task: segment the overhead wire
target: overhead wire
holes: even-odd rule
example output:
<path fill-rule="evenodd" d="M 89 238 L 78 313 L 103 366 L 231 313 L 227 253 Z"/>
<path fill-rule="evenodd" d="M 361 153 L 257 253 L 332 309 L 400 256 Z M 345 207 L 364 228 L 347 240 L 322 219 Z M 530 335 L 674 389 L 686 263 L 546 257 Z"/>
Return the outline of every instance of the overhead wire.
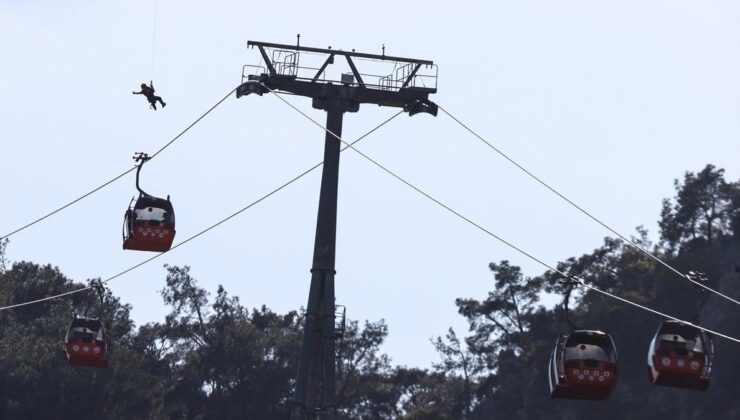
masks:
<path fill-rule="evenodd" d="M 445 109 L 441 105 L 437 104 L 438 108 L 462 127 L 486 145 L 512 164 L 543 186 L 600 225 L 619 237 L 623 241 L 635 249 L 643 253 L 679 276 L 693 283 L 697 286 L 702 288 L 736 304 L 740 305 L 740 301 L 735 299 L 705 285 L 686 274 L 682 273 L 659 257 L 644 248 L 630 239 L 623 235 L 557 190 L 549 184 L 516 161 L 484 138 Z"/>
<path fill-rule="evenodd" d="M 740 339 L 724 334 L 718 332 L 701 326 L 675 317 L 653 309 L 613 294 L 590 285 L 583 282 L 579 284 L 584 287 L 604 295 L 652 313 L 660 316 L 674 320 L 712 334 L 740 344 Z"/>
<path fill-rule="evenodd" d="M 281 97 L 277 92 L 262 84 L 265 88 L 294 110 L 326 132 L 345 144 L 345 148 L 350 148 L 364 158 L 382 170 L 459 218 L 523 255 L 531 259 L 546 268 L 562 276 L 567 279 L 576 279 L 578 284 L 604 295 L 661 316 L 681 322 L 704 331 L 735 342 L 740 344 L 740 339 L 688 322 L 637 303 L 631 301 L 587 284 L 581 279 L 563 272 L 530 253 L 499 236 L 483 226 L 462 214 L 403 178 L 378 162 L 354 147 L 354 143 L 350 144 L 288 101 Z"/>
<path fill-rule="evenodd" d="M 666 314 L 587 284 L 581 279 L 563 272 L 490 231 L 414 185 L 379 163 L 354 147 L 355 144 L 399 115 L 404 111 L 400 111 L 350 144 L 283 98 L 279 94 L 263 84 L 265 88 L 296 111 L 323 130 L 345 144 L 341 151 L 350 148 L 387 173 L 461 219 L 525 256 L 567 279 L 575 279 L 578 284 L 596 292 L 660 316 L 678 321 L 704 331 L 735 342 L 740 343 L 740 339 L 736 338 Z M 101 283 L 107 283 L 133 270 L 158 258 L 162 255 L 187 243 L 233 218 L 276 193 L 319 167 L 324 163 L 320 162 L 268 193 L 246 206 L 216 223 L 173 246 L 170 250 L 155 255 L 117 274 L 106 279 Z M 91 289 L 91 285 L 79 289 L 31 301 L 0 307 L 0 311 L 38 303 L 58 298 Z"/>
<path fill-rule="evenodd" d="M 195 239 L 213 229 L 230 220 L 285 188 L 316 169 L 323 165 L 323 161 L 314 165 L 246 206 L 171 247 L 170 250 L 159 253 L 136 264 L 102 281 L 105 284 L 130 272 Z M 78 289 L 30 301 L 0 307 L 0 311 L 11 309 L 51 300 L 92 289 L 92 286 L 87 286 Z M 404 111 L 399 111 L 370 130 L 352 142 L 341 148 L 340 153 L 356 144 L 390 122 Z"/>
<path fill-rule="evenodd" d="M 231 90 L 222 98 L 204 113 L 200 116 L 177 135 L 171 140 L 150 156 L 150 159 L 155 157 L 177 140 L 194 126 L 198 123 L 220 105 L 234 93 L 238 87 L 236 87 Z"/>
<path fill-rule="evenodd" d="M 82 195 L 54 210 L 24 225 L 19 227 L 0 237 L 0 240 L 5 239 L 34 225 L 71 206 L 95 193 L 135 170 L 138 167 L 134 166 L 129 169 Z M 236 89 L 235 87 L 226 95 L 188 126 L 167 143 L 154 153 L 150 158 L 153 158 L 159 154 L 182 136 L 228 98 Z"/>
<path fill-rule="evenodd" d="M 97 187 L 54 210 L 24 225 L 17 228 L 1 237 L 0 240 L 3 240 L 36 224 L 71 206 L 123 177 L 136 169 L 136 167 L 132 167 Z"/>

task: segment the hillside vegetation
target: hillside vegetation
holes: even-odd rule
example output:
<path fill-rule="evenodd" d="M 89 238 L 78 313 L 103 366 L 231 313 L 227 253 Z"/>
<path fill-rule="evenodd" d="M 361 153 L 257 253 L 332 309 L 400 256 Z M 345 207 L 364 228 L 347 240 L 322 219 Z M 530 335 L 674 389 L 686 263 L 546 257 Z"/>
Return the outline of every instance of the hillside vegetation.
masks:
<path fill-rule="evenodd" d="M 163 321 L 136 327 L 130 317 L 130 308 L 108 292 L 102 309 L 94 293 L 78 293 L 56 300 L 0 312 L 0 418 L 7 419 L 245 419 L 287 419 L 303 324 L 301 310 L 278 315 L 267 307 L 246 308 L 222 287 L 210 293 L 199 286 L 188 267 L 167 266 L 161 295 L 170 312 Z M 469 322 L 469 331 L 443 331 L 431 343 L 440 353 L 440 362 L 427 368 L 394 366 L 381 349 L 389 328 L 384 321 L 350 321 L 338 350 L 338 401 L 342 418 L 355 419 L 626 419 L 740 419 L 740 345 L 717 337 L 715 362 L 710 389 L 705 393 L 653 386 L 647 380 L 645 366 L 648 346 L 661 318 L 595 293 L 576 289 L 570 300 L 573 321 L 581 327 L 606 330 L 614 337 L 619 355 L 620 382 L 609 400 L 602 402 L 551 400 L 547 388 L 547 361 L 557 336 L 568 331 L 562 303 L 548 310 L 538 302 L 543 292 L 564 292 L 556 274 L 549 272 L 529 278 L 507 260 L 489 263 L 492 278 L 489 295 L 455 299 L 460 314 Z M 676 196 L 665 200 L 660 215 L 660 242 L 651 244 L 646 231 L 638 227 L 634 240 L 684 273 L 691 270 L 707 273 L 708 286 L 740 300 L 740 182 L 726 182 L 723 171 L 710 165 L 697 173 L 688 172 L 676 184 Z M 606 238 L 599 248 L 559 263 L 558 269 L 580 276 L 595 287 L 729 335 L 740 336 L 740 307 L 714 294 L 698 293 L 690 283 L 618 239 Z M 36 299 L 83 287 L 51 266 L 22 261 L 9 264 L 3 256 L 6 243 L 0 244 L 0 306 Z M 62 358 L 62 341 L 71 318 L 86 311 L 103 314 L 113 339 L 109 369 L 70 368 Z"/>

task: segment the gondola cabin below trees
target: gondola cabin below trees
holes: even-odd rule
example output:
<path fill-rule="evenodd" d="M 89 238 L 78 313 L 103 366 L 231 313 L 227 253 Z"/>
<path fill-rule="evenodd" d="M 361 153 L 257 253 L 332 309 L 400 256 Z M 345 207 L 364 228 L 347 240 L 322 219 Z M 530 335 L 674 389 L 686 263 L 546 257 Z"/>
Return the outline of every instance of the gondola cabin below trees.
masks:
<path fill-rule="evenodd" d="M 652 341 L 648 352 L 647 365 L 648 378 L 655 385 L 674 387 L 705 391 L 709 387 L 711 368 L 714 352 L 714 346 L 710 335 L 706 332 L 688 324 L 673 320 L 666 320 L 661 324 Z"/>
<path fill-rule="evenodd" d="M 93 318 L 75 318 L 70 325 L 65 340 L 65 347 L 64 352 L 65 358 L 69 364 L 77 366 L 83 366 L 99 368 L 106 368 L 108 365 L 108 355 L 109 347 L 107 334 L 101 320 Z"/>
<path fill-rule="evenodd" d="M 550 390 L 552 398 L 595 400 L 602 400 L 608 398 L 617 382 L 617 354 L 615 346 L 609 334 L 600 331 L 590 330 L 576 330 L 559 337 L 552 352 L 548 371 Z"/>

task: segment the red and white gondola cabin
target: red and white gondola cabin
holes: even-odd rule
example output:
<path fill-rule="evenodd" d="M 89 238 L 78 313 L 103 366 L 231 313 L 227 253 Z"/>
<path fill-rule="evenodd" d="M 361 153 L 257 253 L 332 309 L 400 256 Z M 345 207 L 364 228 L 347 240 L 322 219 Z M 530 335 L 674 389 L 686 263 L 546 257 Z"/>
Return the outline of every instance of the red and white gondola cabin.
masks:
<path fill-rule="evenodd" d="M 108 365 L 108 338 L 103 324 L 99 319 L 89 318 L 75 318 L 70 325 L 65 340 L 65 347 L 64 352 L 65 358 L 69 364 L 77 366 L 83 366 L 99 368 L 106 368 Z"/>
<path fill-rule="evenodd" d="M 647 361 L 648 379 L 656 385 L 689 389 L 704 391 L 709 387 L 712 361 L 714 353 L 713 341 L 708 333 L 693 326 L 674 320 L 666 320 L 659 327 L 650 345 Z"/>
<path fill-rule="evenodd" d="M 142 194 L 136 201 L 135 205 L 126 212 L 124 222 L 123 249 L 159 252 L 169 251 L 175 236 L 175 218 L 174 209 L 170 200 Z"/>
<path fill-rule="evenodd" d="M 610 335 L 601 331 L 587 330 L 577 330 L 559 337 L 551 356 L 548 372 L 551 397 L 556 398 L 594 400 L 602 400 L 608 398 L 616 384 L 618 375 L 617 366 L 617 352 L 613 341 Z"/>

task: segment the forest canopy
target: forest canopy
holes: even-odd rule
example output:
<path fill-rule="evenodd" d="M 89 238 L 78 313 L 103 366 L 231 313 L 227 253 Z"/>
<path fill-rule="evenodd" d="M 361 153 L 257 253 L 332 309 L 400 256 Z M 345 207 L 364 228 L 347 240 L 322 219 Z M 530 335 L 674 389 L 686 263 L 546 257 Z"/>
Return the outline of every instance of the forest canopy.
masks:
<path fill-rule="evenodd" d="M 171 419 L 287 419 L 303 327 L 303 309 L 278 314 L 266 307 L 246 308 L 222 286 L 210 292 L 201 287 L 188 266 L 166 266 L 161 296 L 169 311 L 164 320 L 136 326 L 130 316 L 131 307 L 107 291 L 102 304 L 94 293 L 78 293 L 48 302 L 0 311 L 0 419 L 109 419 L 132 418 Z M 539 302 L 543 293 L 566 291 L 553 271 L 530 278 L 508 260 L 488 262 L 492 285 L 486 296 L 455 298 L 459 314 L 468 322 L 468 331 L 443 330 L 429 344 L 439 352 L 439 361 L 428 367 L 396 366 L 381 349 L 390 327 L 384 320 L 364 321 L 350 320 L 337 351 L 337 397 L 340 419 L 582 419 L 587 418 L 688 419 L 700 416 L 722 419 L 740 418 L 740 383 L 735 378 L 740 369 L 739 344 L 718 338 L 711 386 L 706 393 L 653 386 L 645 377 L 647 348 L 661 318 L 591 291 L 575 290 L 568 303 L 574 324 L 610 332 L 619 352 L 620 379 L 610 399 L 599 403 L 550 399 L 547 386 L 547 363 L 556 338 L 567 330 L 564 301 L 548 309 Z M 740 182 L 726 181 L 724 171 L 709 164 L 699 172 L 687 172 L 675 184 L 675 195 L 664 200 L 660 214 L 658 243 L 652 243 L 646 230 L 638 227 L 633 240 L 684 273 L 693 270 L 706 273 L 709 287 L 740 299 Z M 734 336 L 740 329 L 740 309 L 718 296 L 697 292 L 691 284 L 621 240 L 607 237 L 599 248 L 558 263 L 557 269 L 581 277 L 590 285 L 669 314 Z M 84 287 L 52 266 L 6 259 L 7 241 L 0 243 L 0 306 L 36 299 Z M 62 355 L 62 340 L 71 319 L 86 312 L 103 317 L 112 339 L 109 369 L 68 367 Z"/>

